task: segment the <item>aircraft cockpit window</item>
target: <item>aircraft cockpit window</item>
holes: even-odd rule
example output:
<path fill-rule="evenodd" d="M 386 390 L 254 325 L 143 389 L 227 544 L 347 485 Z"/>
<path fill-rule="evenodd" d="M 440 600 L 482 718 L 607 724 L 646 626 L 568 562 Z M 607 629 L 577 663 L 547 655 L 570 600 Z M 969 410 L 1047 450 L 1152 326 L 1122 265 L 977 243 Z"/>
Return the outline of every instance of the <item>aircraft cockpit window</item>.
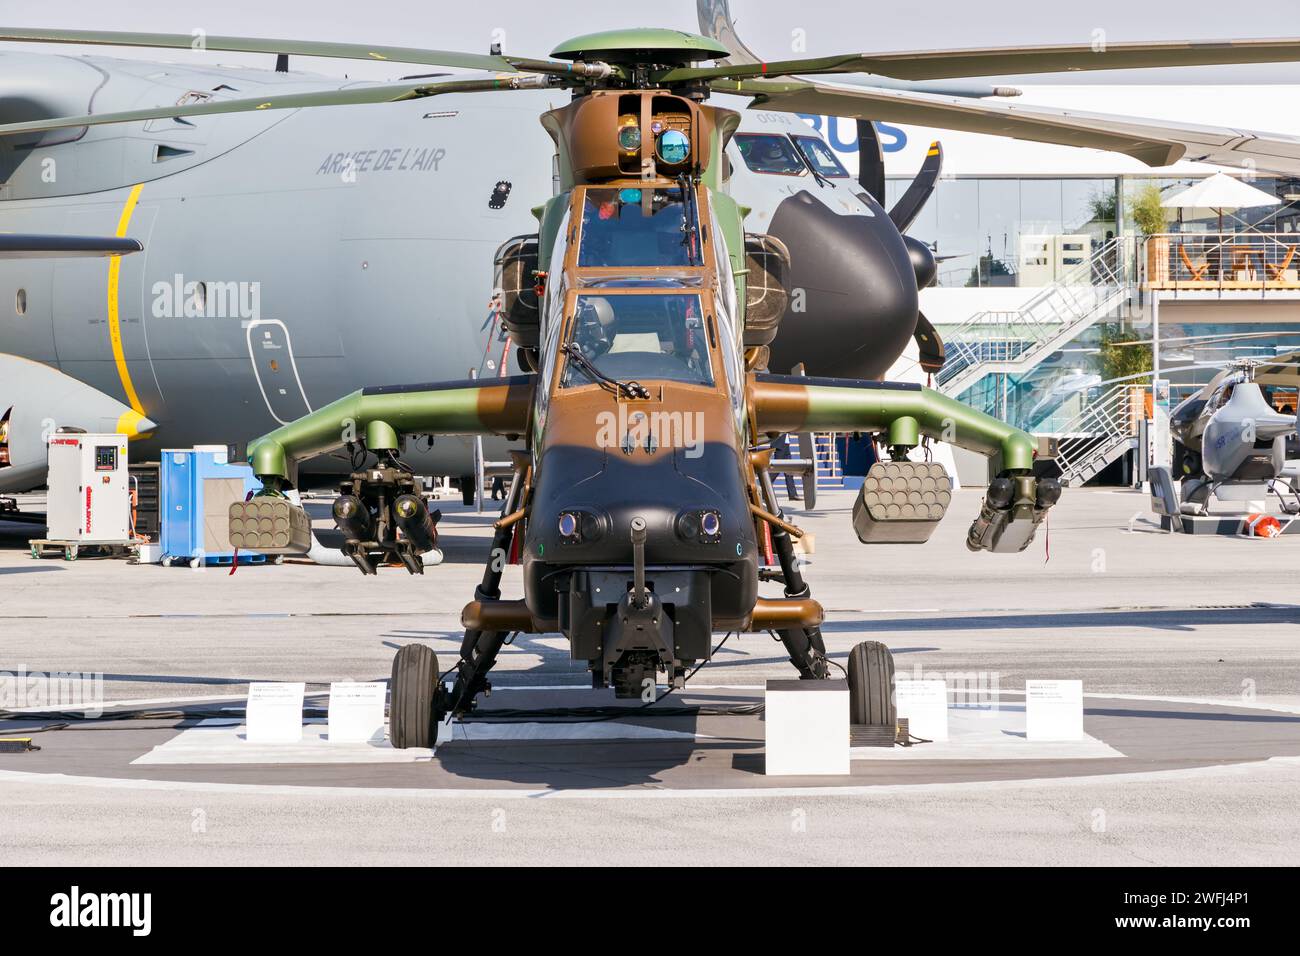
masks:
<path fill-rule="evenodd" d="M 813 169 L 820 175 L 826 178 L 848 178 L 849 174 L 826 143 L 816 136 L 807 135 L 793 137 L 800 151 Z"/>
<path fill-rule="evenodd" d="M 734 140 L 747 167 L 752 171 L 758 173 L 784 175 L 799 175 L 806 173 L 806 168 L 798 153 L 786 136 L 774 134 L 735 134 Z"/>
<path fill-rule="evenodd" d="M 579 295 L 567 344 L 576 344 L 585 358 L 600 374 L 619 381 L 665 380 L 706 386 L 713 384 L 704 319 L 699 296 L 694 294 L 649 294 Z M 562 384 L 565 388 L 593 384 L 597 378 L 583 363 L 568 359 Z"/>
<path fill-rule="evenodd" d="M 634 268 L 699 265 L 690 261 L 690 243 L 695 242 L 694 233 L 687 230 L 685 206 L 679 189 L 606 188 L 588 188 L 585 194 L 578 261 L 578 267 L 611 267 Z"/>

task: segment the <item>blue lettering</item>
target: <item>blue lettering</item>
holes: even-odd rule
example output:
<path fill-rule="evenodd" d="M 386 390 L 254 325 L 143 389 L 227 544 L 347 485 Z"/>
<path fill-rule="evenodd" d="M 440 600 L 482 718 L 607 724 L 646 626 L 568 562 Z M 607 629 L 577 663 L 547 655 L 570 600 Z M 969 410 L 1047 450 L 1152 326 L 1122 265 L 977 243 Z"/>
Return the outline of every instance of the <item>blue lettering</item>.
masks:
<path fill-rule="evenodd" d="M 878 122 L 875 124 L 878 135 L 881 139 L 881 147 L 884 152 L 900 152 L 907 146 L 907 136 L 904 129 Z M 886 137 L 893 137 L 887 140 Z"/>
<path fill-rule="evenodd" d="M 836 152 L 855 152 L 858 148 L 856 125 L 856 121 L 850 120 L 853 132 L 851 138 L 847 141 L 842 140 L 839 135 L 840 123 L 843 118 L 839 117 L 828 117 L 828 134 L 829 144 Z"/>

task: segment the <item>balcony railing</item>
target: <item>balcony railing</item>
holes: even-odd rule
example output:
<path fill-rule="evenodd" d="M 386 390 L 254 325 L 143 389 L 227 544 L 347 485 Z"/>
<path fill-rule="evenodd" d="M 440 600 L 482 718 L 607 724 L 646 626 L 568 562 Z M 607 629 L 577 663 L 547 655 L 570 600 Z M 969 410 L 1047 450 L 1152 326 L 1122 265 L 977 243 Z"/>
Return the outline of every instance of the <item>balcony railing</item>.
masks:
<path fill-rule="evenodd" d="M 1244 231 L 1232 233 L 1174 233 L 1153 235 L 1146 238 L 1142 282 L 1143 288 L 1151 290 L 1245 290 L 1300 289 L 1300 233 L 1270 233 Z"/>

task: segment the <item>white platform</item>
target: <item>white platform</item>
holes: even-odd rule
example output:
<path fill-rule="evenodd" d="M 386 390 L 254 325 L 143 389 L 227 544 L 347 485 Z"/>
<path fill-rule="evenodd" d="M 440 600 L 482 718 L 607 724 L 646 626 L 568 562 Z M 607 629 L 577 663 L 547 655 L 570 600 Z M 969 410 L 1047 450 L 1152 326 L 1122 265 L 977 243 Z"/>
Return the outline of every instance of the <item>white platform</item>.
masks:
<path fill-rule="evenodd" d="M 439 726 L 439 745 L 452 740 L 456 742 L 525 741 L 545 740 L 552 741 L 677 740 L 712 739 L 711 735 L 699 734 L 629 723 L 625 721 L 609 721 L 539 722 L 479 721 Z"/>
<path fill-rule="evenodd" d="M 851 759 L 900 760 L 942 760 L 1093 759 L 1123 757 L 1124 754 L 1098 739 L 1085 734 L 1080 741 L 1031 741 L 1026 738 L 1026 715 L 1024 704 L 1004 702 L 995 710 L 966 707 L 948 707 L 949 740 L 903 747 L 857 747 L 851 749 Z"/>
<path fill-rule="evenodd" d="M 326 764 L 349 763 L 406 763 L 432 760 L 433 750 L 425 748 L 394 749 L 388 741 L 361 743 L 332 743 L 328 740 L 326 722 L 321 719 L 307 719 L 301 741 L 294 743 L 252 743 L 247 740 L 243 722 L 215 718 L 204 720 L 197 726 L 183 730 L 173 738 L 132 761 L 136 765 L 233 764 Z"/>
<path fill-rule="evenodd" d="M 386 738 L 383 742 L 330 743 L 325 720 L 311 717 L 305 720 L 300 743 L 253 743 L 246 740 L 245 727 L 239 720 L 212 718 L 186 730 L 131 762 L 137 765 L 234 764 L 405 763 L 431 760 L 435 749 L 423 748 L 394 749 Z M 692 740 L 709 736 L 615 721 L 589 722 L 477 722 L 469 724 L 440 724 L 438 747 L 451 742 L 535 741 Z"/>

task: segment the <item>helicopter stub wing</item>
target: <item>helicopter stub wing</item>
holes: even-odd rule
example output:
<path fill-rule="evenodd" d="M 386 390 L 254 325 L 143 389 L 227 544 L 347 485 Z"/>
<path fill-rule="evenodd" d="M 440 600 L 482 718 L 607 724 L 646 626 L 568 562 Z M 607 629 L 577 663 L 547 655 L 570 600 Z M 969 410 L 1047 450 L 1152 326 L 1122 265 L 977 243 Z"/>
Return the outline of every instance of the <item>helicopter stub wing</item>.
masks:
<path fill-rule="evenodd" d="M 1060 483 L 1033 475 L 1034 457 L 1051 452 L 1049 444 L 931 389 L 912 383 L 867 381 L 758 374 L 751 377 L 751 400 L 757 432 L 823 431 L 880 433 L 890 449 L 911 450 L 926 436 L 1001 459 L 1001 472 L 992 482 L 967 538 L 968 549 L 1004 553 L 1024 550 L 1033 539 L 1036 529 L 1060 495 Z M 879 514 L 882 496 L 902 495 L 905 507 L 914 480 L 934 480 L 930 470 L 939 466 L 896 460 L 874 464 L 854 506 L 854 527 L 863 543 L 924 542 L 947 506 L 946 499 L 938 508 L 938 517 L 928 520 Z M 878 500 L 868 502 L 868 485 L 874 481 L 871 492 Z"/>
<path fill-rule="evenodd" d="M 526 433 L 536 376 L 529 374 L 486 380 L 473 379 L 426 384 L 371 387 L 353 392 L 250 443 L 247 457 L 257 477 L 277 483 L 288 479 L 294 463 L 362 440 L 370 451 L 399 450 L 401 435 L 486 435 L 517 436 Z"/>
<path fill-rule="evenodd" d="M 1033 436 L 935 391 L 914 383 L 757 374 L 752 383 L 756 425 L 759 433 L 815 431 L 857 432 L 888 432 L 892 439 L 908 430 L 991 456 L 1002 455 L 1004 468 L 1011 470 L 1031 470 L 1039 444 Z"/>

